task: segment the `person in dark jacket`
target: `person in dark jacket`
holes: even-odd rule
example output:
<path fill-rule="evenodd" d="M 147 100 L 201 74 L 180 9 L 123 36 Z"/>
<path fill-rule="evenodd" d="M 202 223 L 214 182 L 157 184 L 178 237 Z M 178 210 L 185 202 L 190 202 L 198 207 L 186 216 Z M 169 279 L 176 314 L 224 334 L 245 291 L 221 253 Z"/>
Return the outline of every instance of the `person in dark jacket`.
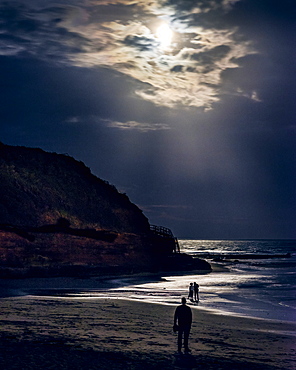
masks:
<path fill-rule="evenodd" d="M 194 299 L 197 303 L 199 300 L 199 286 L 195 281 L 194 283 Z"/>
<path fill-rule="evenodd" d="M 190 283 L 189 287 L 188 298 L 191 302 L 193 301 L 194 291 L 194 287 L 193 283 Z"/>
<path fill-rule="evenodd" d="M 178 352 L 181 353 L 182 347 L 182 342 L 184 338 L 184 347 L 185 353 L 189 353 L 190 351 L 188 345 L 189 334 L 190 332 L 192 321 L 192 312 L 190 307 L 186 305 L 186 298 L 183 297 L 181 301 L 183 303 L 177 307 L 175 311 L 174 318 L 174 331 L 178 330 Z"/>

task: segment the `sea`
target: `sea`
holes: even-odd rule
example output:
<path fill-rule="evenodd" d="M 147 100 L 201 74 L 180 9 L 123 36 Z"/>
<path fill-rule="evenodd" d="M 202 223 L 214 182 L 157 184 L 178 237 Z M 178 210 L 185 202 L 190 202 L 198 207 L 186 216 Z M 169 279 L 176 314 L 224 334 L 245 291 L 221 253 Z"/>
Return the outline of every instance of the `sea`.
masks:
<path fill-rule="evenodd" d="M 174 306 L 180 303 L 182 297 L 188 298 L 188 290 L 190 283 L 196 282 L 199 286 L 199 302 L 187 301 L 193 308 L 207 310 L 217 314 L 239 316 L 268 320 L 278 320 L 288 322 L 296 322 L 296 240 L 179 240 L 180 249 L 181 253 L 187 253 L 193 257 L 207 260 L 212 265 L 212 271 L 207 273 L 194 271 L 180 272 L 165 272 L 158 274 L 142 274 L 104 279 L 97 277 L 86 279 L 76 280 L 64 278 L 49 279 L 33 279 L 29 282 L 14 281 L 11 286 L 6 285 L 5 289 L 11 291 L 18 295 L 43 296 L 65 299 L 78 299 L 82 300 L 97 299 L 124 299 L 142 301 Z M 247 258 L 240 258 L 247 254 Z"/>
<path fill-rule="evenodd" d="M 199 302 L 186 301 L 191 305 L 220 314 L 242 316 L 270 320 L 277 320 L 291 322 L 296 322 L 296 240 L 179 240 L 181 253 L 186 253 L 194 257 L 206 259 L 212 266 L 214 271 L 207 273 L 186 272 L 178 273 L 164 273 L 159 276 L 142 276 L 111 279 L 108 286 L 101 290 L 92 290 L 70 293 L 70 296 L 82 299 L 99 298 L 120 298 L 146 301 L 161 304 L 175 305 L 180 303 L 182 297 L 188 298 L 188 288 L 191 282 L 196 282 L 199 286 Z M 237 258 L 237 255 L 247 255 L 248 258 Z"/>

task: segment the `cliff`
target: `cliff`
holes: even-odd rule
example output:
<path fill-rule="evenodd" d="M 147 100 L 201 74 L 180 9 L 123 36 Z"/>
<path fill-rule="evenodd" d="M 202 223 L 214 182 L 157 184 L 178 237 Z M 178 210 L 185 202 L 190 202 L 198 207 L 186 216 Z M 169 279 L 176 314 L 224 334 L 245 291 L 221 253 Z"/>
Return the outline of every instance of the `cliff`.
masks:
<path fill-rule="evenodd" d="M 93 175 L 90 170 L 83 164 L 66 155 L 46 152 L 40 149 L 34 149 L 22 147 L 16 147 L 0 144 L 0 165 L 1 187 L 0 210 L 0 223 L 31 226 L 40 226 L 46 224 L 54 224 L 61 217 L 67 219 L 73 227 L 88 227 L 108 229 L 119 232 L 143 233 L 149 231 L 149 222 L 140 209 L 130 201 L 126 195 L 118 192 L 115 187 Z"/>
<path fill-rule="evenodd" d="M 167 261 L 167 256 L 172 255 L 175 248 L 175 238 L 164 238 L 151 232 L 148 220 L 139 208 L 128 199 L 127 195 L 119 193 L 114 186 L 94 176 L 84 164 L 67 155 L 46 152 L 40 149 L 8 146 L 0 143 L 0 181 L 1 185 L 0 202 L 0 277 L 85 274 L 85 268 L 99 274 L 103 273 L 149 271 L 166 268 L 172 263 Z"/>

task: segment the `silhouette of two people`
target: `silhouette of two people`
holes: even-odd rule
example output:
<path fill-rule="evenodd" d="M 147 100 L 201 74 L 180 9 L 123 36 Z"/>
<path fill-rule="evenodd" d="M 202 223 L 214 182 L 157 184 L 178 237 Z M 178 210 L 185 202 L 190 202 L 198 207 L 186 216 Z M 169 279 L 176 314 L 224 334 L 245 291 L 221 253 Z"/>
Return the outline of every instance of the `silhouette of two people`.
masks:
<path fill-rule="evenodd" d="M 182 353 L 182 345 L 184 345 L 184 347 L 185 353 L 189 353 L 191 352 L 188 346 L 189 335 L 190 333 L 192 321 L 192 312 L 190 307 L 186 305 L 186 298 L 183 297 L 181 301 L 182 304 L 177 307 L 175 311 L 174 318 L 174 326 L 173 328 L 175 332 L 178 331 L 178 338 L 177 342 L 178 348 L 178 353 Z"/>
<path fill-rule="evenodd" d="M 188 298 L 192 303 L 193 301 L 198 302 L 199 300 L 199 286 L 195 281 L 194 283 L 190 283 L 188 297 Z"/>

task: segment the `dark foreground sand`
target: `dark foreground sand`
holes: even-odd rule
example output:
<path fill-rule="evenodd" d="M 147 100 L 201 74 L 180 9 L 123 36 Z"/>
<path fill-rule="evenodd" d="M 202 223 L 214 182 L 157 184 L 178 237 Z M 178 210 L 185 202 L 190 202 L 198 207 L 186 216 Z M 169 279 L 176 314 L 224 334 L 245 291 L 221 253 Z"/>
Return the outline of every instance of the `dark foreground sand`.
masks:
<path fill-rule="evenodd" d="M 104 300 L 100 299 L 76 300 L 53 298 L 11 297 L 0 299 L 0 323 L 1 327 L 0 346 L 0 369 L 170 369 L 257 370 L 281 369 L 286 370 L 296 369 L 295 336 L 282 331 L 295 331 L 296 325 L 279 322 L 275 323 L 264 321 L 210 314 L 197 308 L 193 310 L 194 322 L 190 339 L 191 356 L 176 356 L 176 335 L 172 330 L 174 307 L 169 306 L 123 300 Z"/>

